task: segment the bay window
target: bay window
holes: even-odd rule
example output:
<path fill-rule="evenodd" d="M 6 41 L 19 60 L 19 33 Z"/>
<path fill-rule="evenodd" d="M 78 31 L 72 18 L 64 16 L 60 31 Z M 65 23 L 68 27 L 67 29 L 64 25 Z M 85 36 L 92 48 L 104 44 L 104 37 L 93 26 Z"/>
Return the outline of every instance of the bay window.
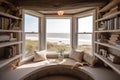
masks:
<path fill-rule="evenodd" d="M 78 45 L 77 49 L 85 51 L 87 53 L 92 54 L 92 38 L 93 34 L 92 36 L 93 32 L 93 16 L 91 15 L 92 16 L 87 16 L 78 18 Z"/>
<path fill-rule="evenodd" d="M 35 52 L 33 51 L 39 50 L 39 18 L 38 17 L 27 14 L 25 14 L 25 24 L 24 27 L 25 25 L 24 30 L 25 41 L 24 39 L 25 43 L 25 56 L 28 56 L 33 54 Z"/>
<path fill-rule="evenodd" d="M 62 18 L 63 19 L 59 18 L 61 19 L 57 18 L 47 18 L 46 21 L 46 32 L 47 46 L 47 51 L 50 52 L 57 52 L 58 54 L 59 50 L 57 49 L 63 48 L 61 49 L 65 51 L 63 52 L 67 52 L 70 51 L 70 23 L 71 25 L 70 21 L 71 23 L 70 19 L 66 18 L 68 19 L 64 18 L 66 19 Z"/>

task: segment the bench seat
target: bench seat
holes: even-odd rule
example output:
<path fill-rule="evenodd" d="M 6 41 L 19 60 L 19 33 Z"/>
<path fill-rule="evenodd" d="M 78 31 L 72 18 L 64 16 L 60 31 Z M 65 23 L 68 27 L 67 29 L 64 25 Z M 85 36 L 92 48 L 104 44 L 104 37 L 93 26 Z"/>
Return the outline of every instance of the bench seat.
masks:
<path fill-rule="evenodd" d="M 45 61 L 37 62 L 33 62 L 19 66 L 17 69 L 13 70 L 12 70 L 1 72 L 3 74 L 0 74 L 0 80 L 21 80 L 21 78 L 38 69 L 46 66 L 53 65 L 61 64 L 62 65 L 71 65 L 71 66 L 75 64 L 76 61 L 69 58 L 65 58 L 62 62 L 56 63 L 53 62 L 53 63 L 50 61 L 54 59 L 50 59 Z M 95 68 L 87 66 L 83 66 L 85 67 L 78 67 L 81 69 L 85 71 L 89 74 L 93 76 L 92 77 L 96 80 L 120 80 L 120 75 L 117 74 L 117 73 L 110 69 L 108 69 L 101 67 L 97 67 Z"/>

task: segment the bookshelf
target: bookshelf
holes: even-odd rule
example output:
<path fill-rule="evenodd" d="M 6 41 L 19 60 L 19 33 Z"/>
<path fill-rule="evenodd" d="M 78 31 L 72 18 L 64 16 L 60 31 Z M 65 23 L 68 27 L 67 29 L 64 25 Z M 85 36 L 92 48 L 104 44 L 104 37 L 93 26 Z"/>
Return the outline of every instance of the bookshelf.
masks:
<path fill-rule="evenodd" d="M 8 59 L 4 59 L 0 60 L 0 65 L 1 63 L 0 68 L 1 68 L 8 64 L 14 60 L 21 57 L 23 55 L 19 54 L 21 55 L 17 55 L 13 57 Z"/>
<path fill-rule="evenodd" d="M 111 67 L 117 72 L 120 74 L 120 65 L 112 63 L 112 62 L 100 55 L 96 53 L 95 56 L 96 56 L 100 59 Z"/>
<path fill-rule="evenodd" d="M 120 48 L 120 1 L 116 0 L 114 0 L 112 1 L 102 8 L 98 8 L 97 11 L 97 20 L 95 22 L 96 26 L 94 30 L 95 37 L 94 41 L 95 39 L 94 44 L 96 49 L 95 49 L 94 53 L 96 57 L 97 57 L 107 65 L 110 67 L 119 74 L 120 74 L 120 52 L 119 54 Z"/>
<path fill-rule="evenodd" d="M 22 19 L 13 15 L 7 13 L 1 12 L 0 13 L 0 69 L 3 68 L 3 67 L 17 59 L 20 59 L 22 54 L 22 42 L 23 44 L 22 37 L 22 28 L 21 23 Z"/>

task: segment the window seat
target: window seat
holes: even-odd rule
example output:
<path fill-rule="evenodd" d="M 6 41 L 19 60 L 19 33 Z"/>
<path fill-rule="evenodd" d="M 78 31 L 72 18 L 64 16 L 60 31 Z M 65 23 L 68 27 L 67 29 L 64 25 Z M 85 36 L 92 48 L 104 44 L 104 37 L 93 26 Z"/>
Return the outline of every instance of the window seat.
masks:
<path fill-rule="evenodd" d="M 33 63 L 33 62 L 19 66 L 17 69 L 13 70 L 11 70 L 3 72 L 2 73 L 0 76 L 0 80 L 21 80 L 21 78 L 30 73 L 31 73 L 36 70 L 46 66 L 53 65 L 74 65 L 76 61 L 69 58 L 65 58 L 62 62 L 58 63 L 58 62 L 55 63 L 50 60 L 54 60 L 53 61 L 55 60 L 51 59 L 45 61 L 37 62 Z M 94 68 L 87 66 L 83 66 L 85 67 L 78 67 L 83 70 L 89 74 L 92 75 L 95 80 L 119 80 L 120 78 L 120 77 L 117 73 L 110 69 L 102 68 L 104 67 L 98 67 Z"/>

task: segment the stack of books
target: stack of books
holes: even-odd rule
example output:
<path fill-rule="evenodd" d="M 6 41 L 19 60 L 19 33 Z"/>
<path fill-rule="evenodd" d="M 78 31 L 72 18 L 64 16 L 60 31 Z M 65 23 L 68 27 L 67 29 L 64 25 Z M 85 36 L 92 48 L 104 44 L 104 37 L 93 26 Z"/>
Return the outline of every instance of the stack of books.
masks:
<path fill-rule="evenodd" d="M 4 52 L 4 58 L 10 58 L 15 56 L 16 54 L 17 56 L 17 46 L 14 45 L 12 46 L 5 47 Z"/>

